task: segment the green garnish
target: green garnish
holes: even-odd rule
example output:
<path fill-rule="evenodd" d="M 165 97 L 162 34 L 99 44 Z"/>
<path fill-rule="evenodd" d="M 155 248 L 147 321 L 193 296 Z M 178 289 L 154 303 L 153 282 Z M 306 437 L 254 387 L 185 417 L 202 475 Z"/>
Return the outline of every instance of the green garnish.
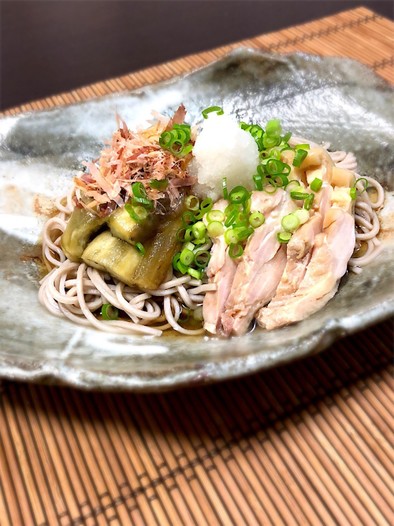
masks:
<path fill-rule="evenodd" d="M 240 244 L 236 243 L 234 244 L 230 244 L 228 253 L 231 258 L 234 259 L 241 257 L 244 251 L 242 246 Z"/>
<path fill-rule="evenodd" d="M 282 218 L 281 223 L 282 228 L 287 232 L 294 232 L 300 225 L 300 220 L 295 214 L 291 213 Z"/>
<path fill-rule="evenodd" d="M 265 218 L 263 214 L 259 212 L 255 212 L 249 215 L 249 223 L 254 229 L 259 227 L 260 226 L 265 222 Z"/>
<path fill-rule="evenodd" d="M 192 211 L 197 211 L 199 208 L 199 198 L 193 195 L 189 195 L 186 199 L 185 203 L 187 208 Z"/>
<path fill-rule="evenodd" d="M 202 111 L 202 115 L 204 119 L 206 119 L 208 118 L 208 114 L 213 112 L 216 113 L 218 114 L 216 115 L 223 115 L 224 113 L 223 109 L 221 107 L 217 106 L 210 106 Z"/>
<path fill-rule="evenodd" d="M 117 320 L 119 315 L 119 312 L 117 308 L 112 305 L 108 303 L 102 305 L 101 310 L 101 315 L 104 320 L 110 321 Z"/>
<path fill-rule="evenodd" d="M 279 243 L 287 244 L 290 240 L 292 235 L 290 232 L 279 232 L 277 235 L 277 239 Z"/>
<path fill-rule="evenodd" d="M 169 183 L 167 179 L 159 180 L 155 179 L 151 179 L 149 183 L 151 188 L 154 189 L 158 189 L 156 190 L 162 191 L 167 189 Z"/>
<path fill-rule="evenodd" d="M 293 161 L 293 166 L 297 167 L 301 167 L 300 166 L 308 154 L 308 151 L 300 148 L 296 150 L 296 154 Z"/>
<path fill-rule="evenodd" d="M 311 190 L 315 192 L 318 192 L 321 188 L 323 183 L 322 179 L 316 178 L 315 178 L 310 185 Z"/>

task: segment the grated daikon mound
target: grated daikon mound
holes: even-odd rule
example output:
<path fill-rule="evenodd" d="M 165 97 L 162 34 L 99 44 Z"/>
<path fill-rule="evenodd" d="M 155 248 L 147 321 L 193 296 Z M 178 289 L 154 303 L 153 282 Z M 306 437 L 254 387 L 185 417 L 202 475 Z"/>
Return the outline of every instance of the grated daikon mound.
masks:
<path fill-rule="evenodd" d="M 253 186 L 253 179 L 259 160 L 258 148 L 255 141 L 249 132 L 242 130 L 235 118 L 227 115 L 219 115 L 211 113 L 203 124 L 202 130 L 198 135 L 193 150 L 194 158 L 190 167 L 191 174 L 197 176 L 198 182 L 195 188 L 196 193 L 208 196 L 215 200 L 222 196 L 222 178 L 227 177 L 227 186 L 229 190 L 238 185 L 242 185 L 251 190 Z"/>

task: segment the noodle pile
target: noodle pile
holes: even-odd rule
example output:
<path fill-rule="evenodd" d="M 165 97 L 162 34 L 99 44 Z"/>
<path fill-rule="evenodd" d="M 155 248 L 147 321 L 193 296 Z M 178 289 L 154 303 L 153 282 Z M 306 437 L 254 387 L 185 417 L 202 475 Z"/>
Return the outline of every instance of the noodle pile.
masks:
<path fill-rule="evenodd" d="M 172 275 L 156 290 L 143 292 L 128 286 L 105 273 L 89 267 L 84 263 L 74 263 L 67 259 L 61 248 L 61 237 L 74 206 L 74 191 L 66 199 L 56 201 L 58 214 L 46 222 L 42 236 L 43 258 L 49 272 L 40 282 L 39 301 L 54 315 L 67 318 L 81 325 L 94 327 L 104 331 L 124 334 L 137 333 L 155 336 L 160 336 L 162 332 L 171 329 L 186 335 L 197 335 L 204 334 L 204 329 L 187 329 L 181 325 L 184 312 L 186 308 L 195 320 L 202 320 L 202 303 L 206 292 L 214 290 L 217 285 L 194 279 L 190 276 L 176 277 Z M 379 230 L 379 220 L 376 212 L 384 203 L 384 190 L 377 181 L 369 177 L 363 177 L 376 192 L 376 199 L 371 200 L 368 192 L 363 190 L 362 183 L 358 183 L 358 193 L 355 206 L 356 242 L 356 253 L 362 243 L 367 247 L 362 255 L 352 257 L 349 262 L 349 269 L 357 273 L 381 252 L 382 246 L 377 237 Z M 357 169 L 356 157 L 351 153 L 339 151 L 329 153 L 336 165 L 353 171 Z M 102 320 L 97 315 L 103 305 L 108 303 L 123 312 L 121 320 Z"/>

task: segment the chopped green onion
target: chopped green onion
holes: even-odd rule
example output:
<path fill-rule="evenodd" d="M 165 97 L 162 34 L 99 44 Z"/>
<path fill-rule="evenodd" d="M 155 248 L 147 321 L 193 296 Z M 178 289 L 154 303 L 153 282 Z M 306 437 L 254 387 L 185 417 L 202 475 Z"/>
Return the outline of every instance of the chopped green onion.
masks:
<path fill-rule="evenodd" d="M 239 240 L 237 233 L 235 232 L 233 228 L 230 228 L 226 230 L 224 234 L 224 237 L 226 244 L 230 245 L 231 244 L 237 244 Z"/>
<path fill-rule="evenodd" d="M 274 136 L 270 136 L 266 134 L 268 133 L 264 133 L 262 141 L 263 142 L 263 146 L 267 149 L 271 148 L 278 145 L 280 141 L 280 137 Z"/>
<path fill-rule="evenodd" d="M 195 259 L 195 263 L 197 267 L 202 268 L 206 268 L 211 256 L 209 252 L 206 250 L 202 250 L 204 251 L 196 252 Z"/>
<path fill-rule="evenodd" d="M 294 183 L 295 187 L 296 188 L 292 190 L 295 191 L 301 192 L 305 189 L 299 184 L 301 183 L 297 180 L 290 180 L 286 186 L 287 191 L 288 190 L 290 186 Z"/>
<path fill-rule="evenodd" d="M 206 226 L 205 225 L 202 221 L 199 221 L 192 226 L 192 230 L 193 234 L 196 239 L 201 239 L 205 237 L 206 230 Z"/>
<path fill-rule="evenodd" d="M 253 175 L 253 178 L 255 185 L 256 190 L 261 191 L 263 190 L 263 179 L 262 175 L 258 174 L 254 174 L 256 175 Z"/>
<path fill-rule="evenodd" d="M 315 178 L 310 185 L 311 190 L 315 192 L 318 192 L 321 188 L 323 183 L 322 179 L 318 178 Z"/>
<path fill-rule="evenodd" d="M 180 262 L 180 254 L 179 252 L 174 255 L 172 263 L 173 267 L 176 271 L 178 271 L 183 274 L 186 274 L 188 270 L 188 267 Z"/>
<path fill-rule="evenodd" d="M 307 198 L 305 199 L 304 204 L 304 209 L 309 210 L 311 209 L 314 199 L 314 194 L 309 194 Z"/>
<path fill-rule="evenodd" d="M 289 232 L 294 232 L 300 225 L 300 220 L 295 214 L 291 213 L 282 218 L 281 223 L 282 228 L 286 231 Z"/>
<path fill-rule="evenodd" d="M 141 242 L 137 242 L 135 245 L 136 249 L 143 255 L 145 255 L 145 249 L 142 243 Z"/>
<path fill-rule="evenodd" d="M 147 197 L 146 191 L 144 185 L 140 182 L 134 182 L 131 186 L 134 197 L 138 198 L 142 198 L 146 199 Z"/>
<path fill-rule="evenodd" d="M 194 259 L 194 255 L 193 251 L 190 250 L 186 248 L 187 249 L 183 249 L 180 255 L 180 261 L 183 265 L 188 266 L 192 263 Z"/>
<path fill-rule="evenodd" d="M 222 180 L 223 197 L 224 197 L 227 201 L 228 197 L 227 178 L 225 176 Z"/>
<path fill-rule="evenodd" d="M 197 211 L 199 208 L 199 198 L 193 195 L 189 195 L 186 199 L 185 203 L 187 208 L 190 210 L 195 211 Z"/>
<path fill-rule="evenodd" d="M 204 119 L 206 119 L 208 118 L 208 114 L 214 112 L 218 114 L 216 115 L 223 115 L 224 113 L 223 109 L 221 107 L 217 106 L 210 106 L 202 111 L 202 115 Z"/>
<path fill-rule="evenodd" d="M 292 135 L 292 133 L 290 132 L 288 132 L 283 136 L 282 141 L 283 142 L 287 144 L 289 141 Z"/>
<path fill-rule="evenodd" d="M 191 242 L 185 242 L 185 243 L 182 248 L 185 249 L 187 249 L 193 252 L 195 248 L 193 243 Z"/>
<path fill-rule="evenodd" d="M 206 198 L 201 202 L 200 207 L 200 214 L 196 215 L 197 218 L 201 219 L 201 217 L 199 217 L 201 214 L 204 215 L 210 211 L 212 209 L 213 205 L 213 200 L 210 198 Z"/>
<path fill-rule="evenodd" d="M 173 139 L 171 132 L 167 131 L 165 131 L 160 135 L 159 140 L 159 144 L 162 148 L 166 149 L 169 148 L 172 143 Z"/>
<path fill-rule="evenodd" d="M 117 320 L 119 316 L 119 312 L 117 308 L 112 305 L 108 303 L 102 305 L 101 311 L 101 315 L 104 320 Z"/>
<path fill-rule="evenodd" d="M 224 213 L 220 210 L 211 210 L 207 215 L 207 221 L 209 222 L 216 221 L 223 222 L 225 218 L 225 217 Z"/>
<path fill-rule="evenodd" d="M 298 217 L 299 220 L 301 225 L 305 223 L 309 220 L 310 214 L 309 216 L 309 211 L 303 208 L 295 211 L 293 214 Z"/>
<path fill-rule="evenodd" d="M 365 178 L 358 178 L 353 186 L 356 187 L 357 183 L 362 182 L 363 182 L 364 188 L 362 191 L 363 192 L 367 190 L 369 185 L 369 183 L 367 179 Z"/>
<path fill-rule="evenodd" d="M 301 192 L 293 190 L 293 191 L 290 192 L 290 197 L 295 200 L 302 200 L 306 199 L 309 195 L 314 195 L 305 192 Z"/>
<path fill-rule="evenodd" d="M 265 222 L 265 218 L 263 214 L 259 212 L 253 212 L 249 217 L 249 223 L 253 228 L 257 228 L 263 224 Z"/>
<path fill-rule="evenodd" d="M 194 236 L 193 232 L 192 227 L 190 227 L 185 230 L 184 239 L 184 241 L 189 242 L 194 238 Z"/>
<path fill-rule="evenodd" d="M 224 230 L 224 227 L 222 223 L 218 221 L 212 221 L 208 224 L 207 229 L 208 235 L 211 237 L 217 237 L 223 234 Z"/>
<path fill-rule="evenodd" d="M 241 245 L 237 243 L 231 243 L 229 247 L 229 252 L 228 250 L 229 256 L 233 259 L 235 259 L 241 256 L 243 256 L 242 255 L 244 251 Z"/>
<path fill-rule="evenodd" d="M 289 232 L 279 232 L 277 235 L 277 239 L 279 243 L 281 243 L 285 244 L 289 242 L 291 238 L 292 234 Z"/>
<path fill-rule="evenodd" d="M 301 167 L 300 166 L 308 154 L 308 151 L 307 151 L 303 149 L 298 149 L 297 151 L 296 149 L 296 154 L 293 161 L 293 166 L 297 167 Z"/>
<path fill-rule="evenodd" d="M 231 191 L 229 195 L 229 199 L 230 203 L 235 204 L 239 204 L 243 203 L 250 197 L 250 193 L 242 186 L 235 186 Z"/>
<path fill-rule="evenodd" d="M 272 180 L 270 180 L 268 184 L 265 186 L 264 191 L 269 194 L 273 194 L 276 193 L 277 189 L 277 187 L 276 183 Z M 271 188 L 271 190 L 268 189 Z"/>
<path fill-rule="evenodd" d="M 147 198 L 143 197 L 133 197 L 132 200 L 132 204 L 134 205 L 136 204 L 141 205 L 148 208 L 149 209 L 153 208 L 153 204 L 151 200 Z"/>
<path fill-rule="evenodd" d="M 202 276 L 202 271 L 194 269 L 190 267 L 187 269 L 187 273 L 192 277 L 198 280 L 200 280 Z"/>
<path fill-rule="evenodd" d="M 272 136 L 280 136 L 282 130 L 280 122 L 281 121 L 277 119 L 273 119 L 267 122 L 265 132 L 266 130 L 267 135 Z"/>
<path fill-rule="evenodd" d="M 192 151 L 194 145 L 190 144 L 185 146 L 176 154 L 173 155 L 177 155 L 179 157 L 184 157 Z"/>
<path fill-rule="evenodd" d="M 179 228 L 176 235 L 177 241 L 182 242 L 184 242 L 186 239 L 186 234 L 187 230 L 189 230 L 184 227 L 180 228 Z M 190 230 L 191 231 L 191 228 Z"/>
<path fill-rule="evenodd" d="M 152 189 L 156 189 L 161 191 L 166 189 L 167 188 L 169 183 L 167 179 L 159 180 L 155 179 L 151 179 L 149 184 Z"/>
<path fill-rule="evenodd" d="M 352 200 L 355 200 L 357 197 L 357 191 L 355 187 L 351 187 L 353 188 L 350 188 L 350 196 Z"/>
<path fill-rule="evenodd" d="M 194 223 L 196 219 L 196 217 L 194 213 L 190 210 L 186 210 L 182 215 L 182 221 L 185 225 L 189 225 Z"/>
<path fill-rule="evenodd" d="M 290 173 L 291 169 L 289 165 L 277 159 L 274 159 L 270 158 L 265 161 L 263 161 L 263 165 L 265 169 L 266 172 L 270 175 L 287 175 Z"/>
<path fill-rule="evenodd" d="M 125 209 L 133 220 L 134 220 L 138 223 L 146 219 L 148 215 L 148 211 L 142 206 L 136 205 L 138 206 L 133 206 L 127 203 L 124 207 Z"/>
<path fill-rule="evenodd" d="M 254 231 L 253 227 L 237 226 L 233 229 L 234 233 L 237 237 L 238 241 L 243 241 L 247 239 Z"/>
<path fill-rule="evenodd" d="M 310 145 L 306 143 L 302 144 L 299 144 L 295 145 L 295 150 L 299 150 L 300 149 L 304 150 L 308 150 L 310 149 Z"/>

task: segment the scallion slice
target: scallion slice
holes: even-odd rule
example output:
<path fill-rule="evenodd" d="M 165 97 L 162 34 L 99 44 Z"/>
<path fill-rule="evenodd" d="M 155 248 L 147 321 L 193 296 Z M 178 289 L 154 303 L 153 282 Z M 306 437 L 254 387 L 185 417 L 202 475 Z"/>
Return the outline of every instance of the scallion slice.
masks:
<path fill-rule="evenodd" d="M 299 144 L 295 145 L 295 150 L 299 150 L 300 149 L 304 150 L 308 150 L 310 149 L 310 145 L 306 143 L 302 144 Z"/>
<path fill-rule="evenodd" d="M 228 197 L 227 178 L 225 176 L 222 180 L 223 197 L 224 197 L 227 201 Z"/>
<path fill-rule="evenodd" d="M 253 212 L 249 217 L 249 223 L 253 228 L 257 228 L 262 225 L 265 221 L 265 217 L 264 216 L 261 212 Z"/>
<path fill-rule="evenodd" d="M 212 210 L 207 214 L 207 221 L 209 222 L 216 221 L 223 222 L 225 218 L 225 217 L 224 213 L 220 210 L 214 210 L 216 209 Z"/>
<path fill-rule="evenodd" d="M 316 178 L 311 182 L 310 187 L 312 191 L 317 192 L 321 189 L 323 183 L 322 179 L 318 178 Z"/>
<path fill-rule="evenodd" d="M 310 193 L 312 194 L 307 195 L 309 196 L 304 200 L 304 209 L 309 210 L 310 210 L 314 201 L 314 194 Z"/>
<path fill-rule="evenodd" d="M 241 204 L 245 202 L 250 196 L 250 194 L 246 188 L 242 186 L 235 186 L 231 191 L 229 195 L 229 199 L 230 203 L 235 204 Z"/>
<path fill-rule="evenodd" d="M 151 179 L 149 184 L 152 189 L 155 189 L 161 191 L 165 190 L 168 186 L 169 183 L 167 179 L 159 180 L 155 179 Z"/>
<path fill-rule="evenodd" d="M 289 242 L 292 236 L 293 235 L 289 232 L 279 232 L 277 235 L 277 239 L 279 243 L 286 244 Z"/>
<path fill-rule="evenodd" d="M 192 277 L 198 280 L 200 280 L 202 277 L 202 271 L 190 267 L 187 269 L 187 273 Z"/>
<path fill-rule="evenodd" d="M 241 257 L 244 251 L 242 246 L 240 244 L 236 243 L 231 243 L 233 244 L 230 244 L 228 253 L 231 258 L 234 259 Z"/>
<path fill-rule="evenodd" d="M 142 206 L 138 205 L 137 206 L 133 206 L 130 204 L 126 204 L 124 207 L 132 219 L 139 223 L 147 218 L 148 214 L 148 213 L 147 209 Z"/>
<path fill-rule="evenodd" d="M 194 259 L 194 255 L 193 251 L 192 251 L 187 248 L 183 249 L 180 255 L 180 261 L 183 265 L 188 266 L 192 263 Z"/>
<path fill-rule="evenodd" d="M 252 176 L 254 177 L 253 178 L 255 185 L 256 190 L 261 191 L 263 190 L 263 176 L 260 174 L 256 174 Z"/>
<path fill-rule="evenodd" d="M 208 118 L 208 114 L 214 112 L 218 114 L 216 115 L 223 115 L 224 113 L 223 109 L 221 107 L 217 106 L 210 106 L 202 111 L 202 115 L 204 119 L 206 119 Z"/>
<path fill-rule="evenodd" d="M 224 226 L 223 226 L 222 222 L 216 221 L 211 221 L 207 226 L 207 231 L 209 236 L 212 237 L 217 237 L 223 234 L 224 230 Z"/>
<path fill-rule="evenodd" d="M 206 268 L 210 259 L 211 255 L 210 254 L 207 250 L 199 250 L 201 251 L 196 251 L 195 258 L 195 263 L 197 267 L 202 268 Z"/>
<path fill-rule="evenodd" d="M 303 208 L 295 211 L 293 214 L 298 217 L 299 220 L 301 225 L 305 223 L 309 220 L 310 214 L 309 216 L 309 211 Z"/>
<path fill-rule="evenodd" d="M 296 149 L 296 154 L 293 161 L 293 166 L 297 167 L 301 167 L 300 166 L 308 154 L 308 151 L 303 149 L 298 149 L 297 151 Z"/>
<path fill-rule="evenodd" d="M 132 192 L 135 198 L 147 198 L 146 190 L 145 189 L 144 185 L 140 182 L 135 182 L 131 184 Z"/>
<path fill-rule="evenodd" d="M 295 200 L 302 200 L 306 199 L 309 195 L 313 195 L 305 192 L 301 192 L 294 190 L 290 192 L 290 197 Z"/>
<path fill-rule="evenodd" d="M 185 225 L 189 225 L 194 224 L 195 220 L 196 222 L 196 217 L 194 213 L 190 210 L 186 210 L 182 215 L 182 221 Z"/>
<path fill-rule="evenodd" d="M 355 200 L 357 197 L 357 191 L 355 187 L 351 187 L 349 193 L 350 191 L 350 196 L 352 200 Z"/>
<path fill-rule="evenodd" d="M 205 223 L 204 225 L 203 221 L 199 221 L 193 225 L 192 228 L 192 232 L 195 238 L 197 239 L 201 239 L 205 238 L 206 228 Z"/>
<path fill-rule="evenodd" d="M 135 245 L 136 249 L 143 255 L 145 255 L 145 249 L 142 243 L 141 242 L 137 242 Z"/>
<path fill-rule="evenodd" d="M 237 233 L 236 233 L 234 228 L 230 228 L 226 230 L 224 234 L 224 237 L 226 244 L 230 245 L 231 244 L 237 244 L 239 240 Z"/>
<path fill-rule="evenodd" d="M 199 201 L 198 197 L 193 195 L 188 195 L 185 201 L 186 207 L 189 209 L 187 210 L 197 211 L 199 208 Z"/>
<path fill-rule="evenodd" d="M 300 221 L 298 217 L 293 213 L 290 213 L 282 218 L 281 223 L 282 228 L 287 232 L 294 232 L 300 225 Z"/>
<path fill-rule="evenodd" d="M 117 320 L 119 316 L 119 312 L 117 308 L 112 305 L 108 303 L 102 305 L 101 310 L 101 315 L 103 319 L 108 321 L 111 320 Z"/>

